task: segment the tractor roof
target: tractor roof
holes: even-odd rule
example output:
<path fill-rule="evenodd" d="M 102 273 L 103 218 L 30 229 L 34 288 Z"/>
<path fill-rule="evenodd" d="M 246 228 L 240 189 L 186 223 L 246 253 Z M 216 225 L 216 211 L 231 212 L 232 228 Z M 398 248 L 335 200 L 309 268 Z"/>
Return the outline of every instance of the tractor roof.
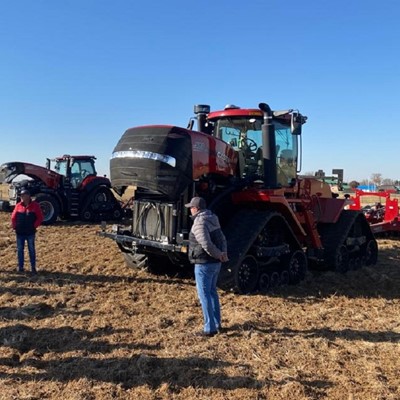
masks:
<path fill-rule="evenodd" d="M 259 109 L 250 109 L 230 108 L 226 108 L 223 110 L 210 112 L 208 115 L 208 120 L 218 119 L 222 117 L 239 117 L 246 116 L 263 117 L 263 112 Z"/>
<path fill-rule="evenodd" d="M 62 161 L 70 159 L 82 160 L 93 159 L 94 159 L 95 161 L 96 157 L 92 155 L 62 155 L 64 156 L 57 157 L 53 160 L 58 161 Z"/>
<path fill-rule="evenodd" d="M 260 109 L 243 109 L 234 105 L 227 105 L 224 110 L 210 112 L 207 116 L 207 119 L 211 121 L 226 117 L 244 117 L 263 118 L 264 114 Z M 290 124 L 291 120 L 291 116 L 294 110 L 291 109 L 287 110 L 281 110 L 273 111 L 273 118 L 284 124 Z M 302 120 L 302 123 L 306 123 L 307 117 L 301 116 Z"/>

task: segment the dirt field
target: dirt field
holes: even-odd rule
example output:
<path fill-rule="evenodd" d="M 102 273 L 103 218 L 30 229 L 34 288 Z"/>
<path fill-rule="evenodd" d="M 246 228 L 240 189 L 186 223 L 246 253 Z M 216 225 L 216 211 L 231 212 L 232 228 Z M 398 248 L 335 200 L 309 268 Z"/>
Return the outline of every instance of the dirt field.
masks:
<path fill-rule="evenodd" d="M 270 295 L 239 296 L 221 292 L 223 320 L 228 332 L 208 339 L 192 335 L 201 328 L 202 318 L 192 279 L 151 275 L 143 271 L 133 271 L 126 268 L 114 242 L 96 236 L 97 225 L 62 224 L 40 228 L 37 236 L 38 276 L 16 274 L 16 247 L 13 233 L 9 226 L 9 214 L 0 212 L 0 399 L 214 399 L 341 399 L 400 399 L 400 274 L 399 259 L 400 241 L 380 240 L 380 260 L 377 268 L 364 268 L 344 276 L 331 273 L 311 274 L 301 286 L 283 288 Z"/>

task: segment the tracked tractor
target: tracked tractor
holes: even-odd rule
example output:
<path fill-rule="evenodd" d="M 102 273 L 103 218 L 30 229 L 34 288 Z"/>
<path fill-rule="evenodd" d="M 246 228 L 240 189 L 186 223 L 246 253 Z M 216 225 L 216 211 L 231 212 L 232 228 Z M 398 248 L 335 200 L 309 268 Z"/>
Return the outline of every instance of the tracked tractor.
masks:
<path fill-rule="evenodd" d="M 219 111 L 211 111 L 208 105 L 197 105 L 187 127 L 156 125 L 135 127 L 127 130 L 116 145 L 110 162 L 112 186 L 121 194 L 127 186 L 133 185 L 137 187 L 133 204 L 133 218 L 129 226 L 114 226 L 111 231 L 104 227 L 100 235 L 114 239 L 125 257 L 127 265 L 133 267 L 166 268 L 169 263 L 188 267 L 188 238 L 191 222 L 188 211 L 184 206 L 193 195 L 205 197 L 209 208 L 218 215 L 228 242 L 229 262 L 223 264 L 219 279 L 219 287 L 243 293 L 268 290 L 280 284 L 296 284 L 305 277 L 308 266 L 332 269 L 339 272 L 345 272 L 352 268 L 376 263 L 378 252 L 377 243 L 362 212 L 345 210 L 346 200 L 333 197 L 329 185 L 312 178 L 299 179 L 301 139 L 302 126 L 308 118 L 294 110 L 273 111 L 266 103 L 261 103 L 257 109 L 243 109 L 231 104 Z"/>
<path fill-rule="evenodd" d="M 110 180 L 105 177 L 97 176 L 94 156 L 80 155 L 76 156 L 64 155 L 53 159 L 47 159 L 46 167 L 23 162 L 10 162 L 0 165 L 0 171 L 3 182 L 10 183 L 9 198 L 9 208 L 13 207 L 19 199 L 20 191 L 25 188 L 29 190 L 31 194 L 40 205 L 44 216 L 44 225 L 54 224 L 58 217 L 65 219 L 79 219 L 85 221 L 91 221 L 103 219 L 119 219 L 122 213 L 120 204 L 112 192 Z M 28 179 L 15 179 L 22 176 Z"/>

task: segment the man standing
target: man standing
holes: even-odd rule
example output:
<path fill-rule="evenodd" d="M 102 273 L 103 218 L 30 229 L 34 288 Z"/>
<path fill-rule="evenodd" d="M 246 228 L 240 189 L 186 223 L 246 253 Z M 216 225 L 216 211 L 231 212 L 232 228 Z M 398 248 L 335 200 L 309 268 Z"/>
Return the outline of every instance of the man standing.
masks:
<path fill-rule="evenodd" d="M 16 231 L 18 263 L 18 272 L 24 272 L 24 245 L 26 240 L 28 246 L 29 256 L 32 274 L 36 274 L 36 263 L 35 240 L 36 229 L 40 226 L 43 221 L 43 215 L 39 204 L 31 199 L 30 192 L 26 189 L 21 190 L 21 201 L 17 203 L 12 213 L 11 220 L 13 229 Z"/>
<path fill-rule="evenodd" d="M 189 208 L 194 221 L 189 236 L 189 261 L 195 265 L 195 277 L 198 296 L 201 304 L 204 320 L 204 330 L 198 334 L 204 336 L 214 336 L 217 332 L 221 330 L 221 316 L 219 299 L 217 291 L 217 281 L 221 266 L 221 262 L 228 262 L 227 251 L 227 245 L 225 237 L 221 229 L 218 217 L 206 208 L 206 203 L 204 199 L 200 197 L 193 197 L 191 201 L 184 206 Z"/>

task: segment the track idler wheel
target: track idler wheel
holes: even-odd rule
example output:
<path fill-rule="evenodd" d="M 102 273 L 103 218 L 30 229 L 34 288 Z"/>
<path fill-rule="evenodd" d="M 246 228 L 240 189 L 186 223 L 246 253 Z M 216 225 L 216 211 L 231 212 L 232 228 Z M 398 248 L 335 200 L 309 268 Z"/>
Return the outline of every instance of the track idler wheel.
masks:
<path fill-rule="evenodd" d="M 254 291 L 257 287 L 259 274 L 259 270 L 257 260 L 252 255 L 247 255 L 242 261 L 238 267 L 236 273 L 236 285 L 241 293 L 250 293 Z"/>

